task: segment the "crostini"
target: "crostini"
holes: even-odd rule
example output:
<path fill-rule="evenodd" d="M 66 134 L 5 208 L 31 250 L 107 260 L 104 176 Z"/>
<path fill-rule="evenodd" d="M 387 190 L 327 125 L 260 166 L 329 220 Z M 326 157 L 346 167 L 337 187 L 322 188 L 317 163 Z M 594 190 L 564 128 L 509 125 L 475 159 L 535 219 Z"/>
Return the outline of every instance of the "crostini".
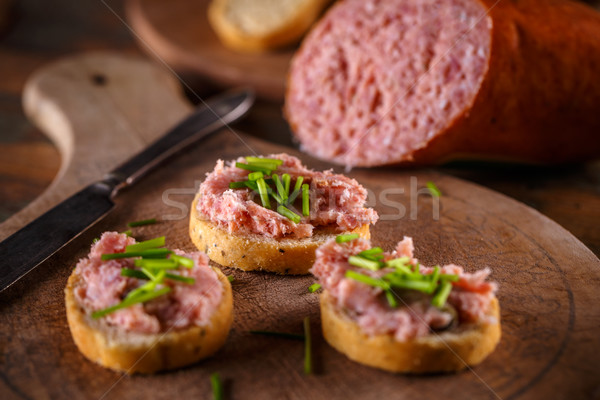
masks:
<path fill-rule="evenodd" d="M 193 202 L 190 220 L 190 237 L 199 250 L 206 252 L 210 259 L 222 265 L 246 270 L 263 270 L 283 274 L 307 274 L 315 259 L 315 250 L 329 239 L 341 233 L 356 233 L 365 238 L 370 238 L 369 225 L 377 221 L 377 213 L 372 209 L 365 207 L 367 192 L 356 180 L 328 171 L 320 172 L 306 168 L 298 158 L 285 154 L 278 154 L 265 157 L 245 157 L 226 163 L 219 159 L 213 171 L 208 174 Z"/>
<path fill-rule="evenodd" d="M 467 273 L 460 267 L 452 264 L 441 267 L 424 267 L 414 258 L 412 238 L 404 238 L 393 253 L 384 252 L 380 247 L 372 248 L 369 241 L 353 235 L 345 235 L 329 241 L 317 250 L 315 263 L 311 270 L 324 291 L 320 294 L 320 301 L 323 335 L 330 345 L 351 359 L 360 363 L 392 372 L 421 373 L 458 371 L 481 362 L 494 350 L 501 337 L 499 306 L 495 293 L 497 285 L 486 280 L 490 272 L 486 269 L 473 273 Z"/>
<path fill-rule="evenodd" d="M 164 248 L 164 237 L 138 243 L 127 235 L 114 232 L 105 232 L 92 246 L 90 254 L 79 262 L 69 278 L 65 291 L 67 320 L 75 343 L 85 357 L 105 367 L 128 373 L 149 373 L 181 367 L 195 362 L 213 354 L 224 344 L 231 326 L 233 315 L 232 310 L 233 304 L 231 286 L 228 280 L 219 270 L 208 265 L 208 257 L 200 252 L 186 253 L 176 250 L 172 251 Z"/>

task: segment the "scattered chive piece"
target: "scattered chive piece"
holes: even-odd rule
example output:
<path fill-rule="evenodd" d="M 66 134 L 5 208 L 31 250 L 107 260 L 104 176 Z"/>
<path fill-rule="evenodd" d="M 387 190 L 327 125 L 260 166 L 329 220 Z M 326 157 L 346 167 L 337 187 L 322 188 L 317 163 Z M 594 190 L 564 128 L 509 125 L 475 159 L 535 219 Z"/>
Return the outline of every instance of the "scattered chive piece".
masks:
<path fill-rule="evenodd" d="M 92 242 L 94 244 L 98 242 L 99 240 L 99 238 L 94 238 Z"/>
<path fill-rule="evenodd" d="M 427 187 L 432 195 L 432 196 L 437 197 L 441 197 L 441 192 L 437 187 L 432 181 L 428 181 L 426 184 Z"/>
<path fill-rule="evenodd" d="M 256 172 L 257 171 L 264 172 L 262 173 L 269 175 L 273 169 L 262 166 L 256 165 L 252 165 L 236 162 L 236 167 L 238 168 Z"/>
<path fill-rule="evenodd" d="M 267 208 L 271 208 L 269 197 L 266 184 L 263 178 L 259 178 L 256 182 L 263 207 Z"/>
<path fill-rule="evenodd" d="M 272 196 L 278 204 L 283 204 L 284 202 L 280 196 L 274 192 L 273 191 L 269 186 L 266 186 L 267 191 L 268 195 Z"/>
<path fill-rule="evenodd" d="M 363 258 L 365 258 L 369 260 L 378 261 L 384 258 L 383 251 L 380 247 L 377 247 L 362 251 L 357 255 Z"/>
<path fill-rule="evenodd" d="M 278 175 L 277 174 L 273 174 L 273 178 L 276 188 L 278 194 L 282 201 L 279 203 L 283 203 L 287 202 L 287 193 L 285 190 L 284 186 L 281 181 Z"/>
<path fill-rule="evenodd" d="M 389 304 L 392 308 L 397 308 L 398 306 L 398 304 L 394 294 L 391 290 L 386 290 L 385 293 L 386 298 Z"/>
<path fill-rule="evenodd" d="M 289 219 L 296 224 L 300 222 L 301 218 L 299 215 L 293 212 L 286 207 L 282 205 L 279 205 L 277 209 L 278 213 L 279 213 Z"/>
<path fill-rule="evenodd" d="M 321 288 L 321 285 L 319 283 L 315 283 L 311 285 L 310 285 L 308 289 L 308 290 L 310 293 L 314 293 L 315 292 Z"/>
<path fill-rule="evenodd" d="M 432 305 L 439 308 L 443 307 L 452 289 L 452 284 L 449 282 L 443 282 L 440 286 L 439 290 L 437 292 L 434 296 L 432 300 Z"/>
<path fill-rule="evenodd" d="M 135 266 L 138 267 L 153 269 L 176 269 L 178 266 L 178 262 L 173 259 L 136 259 L 134 262 Z"/>
<path fill-rule="evenodd" d="M 282 176 L 283 186 L 284 184 L 284 190 L 286 194 L 286 201 L 290 193 L 290 188 L 291 178 L 289 174 L 285 173 Z"/>
<path fill-rule="evenodd" d="M 240 181 L 236 182 L 230 182 L 229 184 L 229 188 L 232 189 L 238 189 L 245 188 L 247 187 L 246 182 L 247 181 Z"/>
<path fill-rule="evenodd" d="M 436 287 L 439 279 L 440 271 L 440 267 L 436 265 L 434 268 L 434 271 L 429 276 L 434 287 Z"/>
<path fill-rule="evenodd" d="M 268 336 L 274 336 L 288 339 L 299 340 L 304 340 L 305 336 L 300 334 L 296 334 L 283 332 L 263 331 L 259 330 L 253 330 L 249 332 L 252 334 Z"/>
<path fill-rule="evenodd" d="M 170 292 L 172 288 L 166 287 L 161 289 L 151 292 L 141 294 L 132 298 L 128 298 L 117 304 L 113 306 L 100 310 L 96 311 L 92 313 L 92 318 L 97 319 L 109 314 L 120 309 L 125 308 L 134 304 L 145 302 Z"/>
<path fill-rule="evenodd" d="M 357 239 L 361 236 L 357 233 L 352 233 L 354 234 L 350 234 L 338 235 L 336 238 L 336 243 L 340 244 L 343 243 L 349 242 L 353 240 Z"/>
<path fill-rule="evenodd" d="M 231 283 L 235 281 L 235 277 L 232 275 L 228 275 L 230 276 L 227 276 L 228 281 Z"/>
<path fill-rule="evenodd" d="M 141 226 L 154 224 L 158 222 L 157 221 L 155 218 L 150 218 L 152 219 L 147 219 L 138 221 L 134 221 L 127 224 L 128 227 L 137 227 Z"/>
<path fill-rule="evenodd" d="M 130 237 L 132 236 L 132 230 L 128 229 L 130 230 L 127 230 L 120 233 L 123 234 L 124 234 Z"/>
<path fill-rule="evenodd" d="M 443 281 L 448 281 L 455 282 L 459 280 L 460 279 L 458 275 L 454 274 L 440 274 L 439 278 Z"/>
<path fill-rule="evenodd" d="M 261 178 L 264 178 L 264 176 L 263 172 L 259 171 L 257 171 L 248 174 L 248 179 L 251 181 L 255 181 Z"/>
<path fill-rule="evenodd" d="M 263 163 L 261 162 L 267 163 L 271 163 L 275 164 L 279 166 L 283 164 L 283 160 L 271 158 L 265 158 L 250 156 L 245 157 L 245 158 L 247 162 L 252 163 L 256 162 L 257 163 Z"/>
<path fill-rule="evenodd" d="M 297 197 L 300 193 L 302 184 L 304 180 L 304 176 L 299 176 L 296 181 L 292 194 L 289 196 L 288 200 L 288 204 L 293 204 Z"/>
<path fill-rule="evenodd" d="M 171 251 L 163 248 L 157 249 L 151 249 L 140 251 L 135 251 L 120 253 L 112 253 L 102 254 L 101 258 L 103 261 L 115 259 L 129 258 L 133 257 L 156 258 L 164 258 L 171 253 Z"/>
<path fill-rule="evenodd" d="M 189 284 L 193 284 L 195 283 L 195 279 L 190 277 L 186 277 L 179 275 L 168 273 L 166 273 L 164 277 L 171 280 L 180 281 Z"/>
<path fill-rule="evenodd" d="M 131 277 L 141 279 L 146 279 L 144 280 L 150 279 L 141 271 L 127 268 L 123 268 L 121 271 L 121 276 Z"/>
<path fill-rule="evenodd" d="M 192 259 L 174 254 L 171 254 L 171 259 L 175 261 L 180 265 L 186 268 L 191 269 L 194 267 L 194 262 Z"/>
<path fill-rule="evenodd" d="M 427 293 L 432 293 L 435 287 L 432 282 L 426 281 L 410 280 L 397 279 L 390 281 L 390 285 L 397 288 L 415 290 Z"/>
<path fill-rule="evenodd" d="M 310 318 L 308 316 L 304 318 L 303 322 L 305 341 L 304 339 L 305 345 L 304 372 L 306 374 L 312 374 L 312 360 L 311 353 L 312 353 L 311 344 Z"/>
<path fill-rule="evenodd" d="M 302 203 L 303 215 L 305 216 L 309 216 L 310 214 L 310 207 L 309 200 L 310 196 L 309 191 L 309 185 L 307 184 L 303 184 L 302 187 Z"/>
<path fill-rule="evenodd" d="M 144 241 L 131 245 L 126 246 L 125 252 L 140 251 L 150 249 L 161 247 L 165 245 L 165 236 L 161 236 L 156 238 Z"/>
<path fill-rule="evenodd" d="M 213 396 L 213 400 L 222 400 L 223 398 L 223 387 L 219 374 L 215 372 L 215 373 L 211 374 L 210 379 L 212 390 Z"/>
<path fill-rule="evenodd" d="M 345 275 L 346 277 L 366 284 L 375 287 L 379 287 L 386 290 L 389 289 L 389 284 L 383 280 L 375 278 L 362 274 L 356 272 L 352 270 L 348 270 Z"/>
<path fill-rule="evenodd" d="M 374 271 L 376 271 L 382 268 L 382 264 L 380 262 L 371 260 L 358 256 L 350 256 L 348 260 L 348 263 L 354 266 L 355 266 L 367 269 Z"/>
<path fill-rule="evenodd" d="M 386 262 L 386 266 L 387 265 L 391 267 L 397 267 L 402 266 L 406 267 L 407 264 L 410 263 L 411 259 L 408 257 L 401 257 L 399 258 L 393 259 Z"/>

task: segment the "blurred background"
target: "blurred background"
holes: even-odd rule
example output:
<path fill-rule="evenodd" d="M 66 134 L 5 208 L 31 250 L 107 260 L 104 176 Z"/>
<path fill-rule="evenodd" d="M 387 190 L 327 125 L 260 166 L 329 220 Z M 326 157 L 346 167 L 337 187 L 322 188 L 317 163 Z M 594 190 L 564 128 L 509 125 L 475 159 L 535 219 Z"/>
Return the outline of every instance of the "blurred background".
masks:
<path fill-rule="evenodd" d="M 126 19 L 124 1 L 111 0 L 97 1 L 54 0 L 50 2 L 39 0 L 0 1 L 0 223 L 17 212 L 43 192 L 53 180 L 60 166 L 60 154 L 49 139 L 32 125 L 23 114 L 21 103 L 21 92 L 27 79 L 34 70 L 51 61 L 74 53 L 91 50 L 108 50 L 147 57 L 121 19 Z M 592 250 L 596 255 L 600 255 L 600 161 L 585 164 L 547 168 L 494 164 L 454 164 L 441 167 L 440 171 L 475 182 L 510 196 L 538 210 L 570 231 Z M 239 123 L 236 128 L 248 133 L 283 144 L 292 145 L 288 127 L 281 114 L 281 102 L 274 100 L 260 100 L 247 119 Z M 186 80 L 200 96 L 208 95 L 218 89 L 190 75 Z M 600 9 L 600 0 L 587 2 Z M 198 99 L 194 96 L 189 96 L 192 103 Z"/>

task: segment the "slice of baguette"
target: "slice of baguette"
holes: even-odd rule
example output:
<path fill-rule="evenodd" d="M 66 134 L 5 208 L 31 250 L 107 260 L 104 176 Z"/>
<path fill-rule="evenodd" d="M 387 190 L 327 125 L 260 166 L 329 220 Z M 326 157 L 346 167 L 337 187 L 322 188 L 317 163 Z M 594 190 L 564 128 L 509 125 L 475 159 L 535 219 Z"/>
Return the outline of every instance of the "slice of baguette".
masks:
<path fill-rule="evenodd" d="M 456 328 L 399 343 L 391 334 L 369 336 L 362 332 L 357 323 L 335 304 L 330 294 L 325 290 L 320 296 L 320 303 L 323 335 L 330 345 L 351 359 L 360 363 L 392 372 L 411 373 L 451 372 L 461 370 L 480 363 L 494 350 L 501 337 L 499 306 L 497 299 L 492 300 L 488 314 L 496 323 L 483 322 L 472 324 L 461 324 Z"/>
<path fill-rule="evenodd" d="M 196 205 L 199 197 L 198 193 L 192 203 L 189 228 L 191 240 L 199 250 L 205 252 L 211 260 L 223 266 L 234 267 L 245 271 L 262 270 L 283 274 L 295 275 L 300 274 L 308 274 L 315 260 L 315 252 L 318 247 L 328 240 L 340 234 L 325 228 L 317 228 L 312 237 L 300 239 L 287 238 L 277 239 L 256 234 L 234 235 L 210 221 L 204 219 L 199 215 Z M 369 224 L 365 224 L 354 230 L 346 233 L 357 233 L 366 240 L 370 238 Z"/>
<path fill-rule="evenodd" d="M 75 343 L 85 357 L 107 368 L 128 373 L 150 373 L 182 367 L 196 362 L 213 354 L 225 343 L 233 318 L 233 303 L 231 286 L 226 276 L 218 269 L 214 268 L 223 289 L 223 299 L 210 321 L 209 325 L 204 327 L 194 326 L 181 330 L 175 330 L 157 334 L 145 334 L 125 332 L 115 327 L 107 325 L 102 319 L 94 320 L 79 304 L 74 294 L 80 276 L 74 271 L 69 278 L 65 291 L 66 310 L 68 323 Z"/>
<path fill-rule="evenodd" d="M 260 52 L 274 49 L 297 42 L 320 15 L 323 9 L 332 0 L 213 0 L 209 6 L 208 11 L 209 22 L 224 45 L 234 50 L 242 52 Z"/>

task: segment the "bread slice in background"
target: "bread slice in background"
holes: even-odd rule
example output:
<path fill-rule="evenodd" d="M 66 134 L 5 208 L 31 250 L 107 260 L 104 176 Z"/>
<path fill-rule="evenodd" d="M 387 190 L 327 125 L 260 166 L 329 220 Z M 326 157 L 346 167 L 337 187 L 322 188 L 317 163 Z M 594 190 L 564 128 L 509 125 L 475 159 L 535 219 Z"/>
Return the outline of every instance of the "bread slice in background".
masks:
<path fill-rule="evenodd" d="M 331 0 L 213 0 L 209 6 L 208 11 L 209 22 L 223 44 L 231 49 L 241 52 L 262 52 L 276 49 L 297 42 L 317 19 Z"/>

